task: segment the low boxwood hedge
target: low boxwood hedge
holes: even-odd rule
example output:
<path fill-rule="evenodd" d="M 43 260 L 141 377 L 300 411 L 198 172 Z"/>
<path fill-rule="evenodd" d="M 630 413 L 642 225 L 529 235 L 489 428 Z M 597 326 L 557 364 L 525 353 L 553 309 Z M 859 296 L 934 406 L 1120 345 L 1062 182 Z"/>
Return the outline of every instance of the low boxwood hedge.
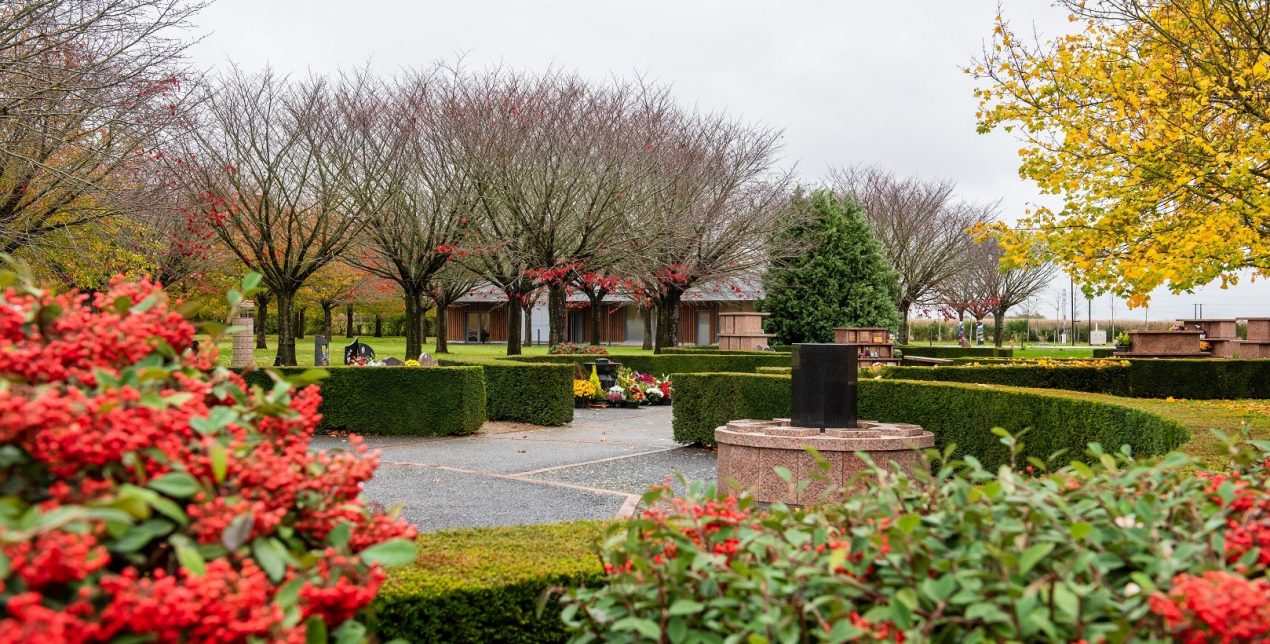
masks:
<path fill-rule="evenodd" d="M 1011 360 L 985 358 L 981 359 L 958 359 L 954 365 L 932 367 L 885 367 L 882 378 L 982 383 L 1027 387 L 1050 388 L 1144 398 L 1221 399 L 1255 399 L 1270 398 L 1270 360 L 1196 359 L 1145 359 L 1129 360 L 1129 367 L 1111 363 L 1104 366 L 1064 366 L 1061 360 L 1051 360 L 1049 365 L 1011 364 Z M 979 362 L 982 366 L 966 366 L 965 362 Z"/>
<path fill-rule="evenodd" d="M 540 425 L 558 425 L 572 422 L 574 409 L 572 383 L 574 373 L 571 356 L 561 356 L 564 364 L 532 363 L 508 359 L 464 356 L 440 359 L 442 365 L 473 365 L 483 368 L 486 394 L 486 415 L 489 420 L 511 420 Z"/>
<path fill-rule="evenodd" d="M 1163 454 L 1190 439 L 1188 430 L 1173 420 L 1108 401 L 1086 400 L 1044 391 L 962 384 L 889 380 L 860 380 L 858 387 L 859 417 L 873 420 L 916 423 L 933 432 L 940 447 L 956 443 L 958 456 L 975 455 L 991 470 L 1007 460 L 1007 451 L 990 429 L 1000 426 L 1014 433 L 1031 428 L 1024 440 L 1026 456 L 1045 458 L 1063 449 L 1068 458 L 1084 458 L 1086 444 L 1096 441 L 1111 450 L 1127 444 L 1139 455 Z M 789 417 L 790 411 L 790 377 L 781 375 L 716 373 L 712 374 L 677 374 L 673 425 L 676 442 L 714 445 L 714 429 L 732 419 Z"/>
<path fill-rule="evenodd" d="M 760 367 L 771 366 L 791 366 L 792 354 L 769 352 L 704 352 L 700 353 L 646 355 L 618 355 L 606 356 L 610 360 L 621 363 L 625 367 L 641 372 L 655 375 L 677 373 L 716 372 L 730 372 L 753 373 Z M 498 358 L 499 362 L 580 364 L 594 360 L 597 356 L 549 355 L 545 356 L 525 356 Z"/>
<path fill-rule="evenodd" d="M 884 379 L 936 381 L 994 384 L 1021 387 L 1062 389 L 1093 393 L 1102 393 L 1121 396 L 1129 395 L 1130 367 L 1117 364 L 1108 364 L 1104 366 L 1067 366 L 1011 365 L 1006 361 L 985 363 L 981 366 L 944 366 L 926 367 L 914 366 L 884 367 L 881 374 Z"/>
<path fill-rule="evenodd" d="M 568 638 L 559 619 L 560 610 L 556 601 L 548 601 L 540 614 L 537 606 L 545 591 L 554 587 L 569 588 L 599 583 L 604 579 L 596 548 L 605 524 L 594 522 L 574 522 L 561 524 L 469 529 L 427 534 L 419 537 L 417 563 L 404 568 L 391 570 L 373 605 L 382 639 L 400 638 L 412 642 L 503 642 L 514 643 L 565 642 Z"/>
<path fill-rule="evenodd" d="M 428 436 L 451 436 L 471 434 L 480 429 L 486 419 L 486 396 L 485 379 L 480 369 L 471 366 L 423 368 L 419 367 L 340 367 L 327 367 L 328 376 L 319 383 L 322 395 L 320 428 L 370 434 Z M 267 370 L 251 370 L 241 373 L 248 383 L 270 387 L 273 381 L 269 371 L 276 371 L 284 375 L 302 373 L 306 368 L 272 368 Z"/>
<path fill-rule="evenodd" d="M 981 347 L 937 346 L 908 345 L 906 346 L 896 346 L 895 349 L 901 351 L 904 356 L 915 356 L 947 359 L 965 357 L 1013 357 L 1013 349 L 1009 348 Z"/>

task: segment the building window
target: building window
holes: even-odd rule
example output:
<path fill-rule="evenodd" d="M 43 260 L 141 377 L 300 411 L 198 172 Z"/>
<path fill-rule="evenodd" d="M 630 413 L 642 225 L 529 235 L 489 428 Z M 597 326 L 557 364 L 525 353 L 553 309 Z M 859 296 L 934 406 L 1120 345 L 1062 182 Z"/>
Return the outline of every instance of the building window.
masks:
<path fill-rule="evenodd" d="M 489 341 L 490 335 L 490 315 L 489 311 L 467 311 L 465 315 L 465 342 L 474 343 L 485 343 Z"/>

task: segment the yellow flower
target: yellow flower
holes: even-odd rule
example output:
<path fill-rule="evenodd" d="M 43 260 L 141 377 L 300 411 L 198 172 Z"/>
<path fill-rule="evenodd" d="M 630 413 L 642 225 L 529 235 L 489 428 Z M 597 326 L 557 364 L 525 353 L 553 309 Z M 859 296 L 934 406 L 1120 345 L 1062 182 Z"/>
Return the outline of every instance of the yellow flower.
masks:
<path fill-rule="evenodd" d="M 403 362 L 403 366 L 408 367 L 417 367 L 421 366 L 419 361 L 413 359 L 409 359 Z"/>
<path fill-rule="evenodd" d="M 594 396 L 596 392 L 595 388 L 591 383 L 586 380 L 575 379 L 573 382 L 573 390 L 575 398 L 590 398 Z"/>

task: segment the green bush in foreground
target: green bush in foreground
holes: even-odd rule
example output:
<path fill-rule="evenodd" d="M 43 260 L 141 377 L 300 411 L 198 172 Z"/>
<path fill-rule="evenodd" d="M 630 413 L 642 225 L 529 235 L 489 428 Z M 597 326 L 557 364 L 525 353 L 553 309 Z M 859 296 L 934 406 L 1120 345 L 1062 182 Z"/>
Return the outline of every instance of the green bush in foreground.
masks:
<path fill-rule="evenodd" d="M 1091 441 L 1110 446 L 1129 445 L 1137 455 L 1161 455 L 1189 440 L 1189 432 L 1178 423 L 1151 413 L 1104 401 L 1083 400 L 1056 393 L 938 382 L 922 382 L 874 379 L 858 382 L 858 417 L 877 421 L 917 423 L 935 434 L 939 448 L 955 443 L 958 455 L 973 455 L 991 469 L 1005 462 L 1008 453 L 990 432 L 996 426 L 1015 432 L 1031 428 L 1024 456 L 1046 457 L 1061 451 L 1078 458 Z M 673 428 L 676 442 L 714 445 L 714 429 L 733 419 L 768 419 L 790 416 L 790 376 L 724 373 L 720 374 L 676 374 Z"/>
<path fill-rule="evenodd" d="M 649 510 L 642 517 L 612 528 L 603 555 L 610 583 L 570 593 L 563 617 L 579 642 L 725 642 L 892 641 L 975 642 L 1020 641 L 1253 641 L 1270 635 L 1270 584 L 1265 583 L 1268 562 L 1246 539 L 1268 514 L 1267 470 L 1249 457 L 1242 472 L 1226 477 L 1194 476 L 1188 458 L 1174 453 L 1157 465 L 1140 465 L 1124 454 L 1111 455 L 1092 445 L 1089 465 L 1075 464 L 1047 474 L 1039 461 L 1026 467 L 1041 474 L 1035 478 L 1015 468 L 986 469 L 973 459 L 943 464 L 912 479 L 899 470 L 876 469 L 863 482 L 865 489 L 843 501 L 806 509 L 775 504 L 762 510 L 749 500 L 718 496 L 711 490 Z M 646 506 L 665 501 L 664 491 L 645 496 Z M 1004 445 L 1014 440 L 1001 431 Z"/>
<path fill-rule="evenodd" d="M 381 635 L 386 639 L 397 637 L 414 642 L 507 642 L 518 643 L 559 642 L 567 640 L 554 600 L 539 611 L 539 601 L 550 588 L 571 588 L 603 582 L 602 570 L 595 550 L 605 527 L 598 522 L 577 522 L 551 525 L 469 529 L 421 535 L 416 543 L 419 554 L 415 565 L 390 572 L 374 603 Z"/>

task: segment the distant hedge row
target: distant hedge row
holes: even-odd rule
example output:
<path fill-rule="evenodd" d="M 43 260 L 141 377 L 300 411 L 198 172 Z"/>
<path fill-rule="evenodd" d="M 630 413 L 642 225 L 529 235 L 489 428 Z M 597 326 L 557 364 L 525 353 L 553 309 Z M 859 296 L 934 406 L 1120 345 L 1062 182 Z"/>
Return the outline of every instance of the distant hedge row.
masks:
<path fill-rule="evenodd" d="M 413 642 L 499 642 L 526 644 L 567 641 L 568 637 L 560 620 L 560 607 L 552 595 L 539 612 L 539 602 L 547 590 L 603 583 L 604 577 L 595 551 L 605 525 L 586 521 L 561 524 L 472 529 L 426 534 L 419 537 L 417 563 L 406 568 L 391 570 L 373 604 L 382 640 L 397 638 Z"/>
<path fill-rule="evenodd" d="M 322 394 L 320 428 L 376 434 L 428 436 L 449 436 L 471 434 L 480 429 L 486 419 L 486 382 L 480 369 L 470 366 L 425 368 L 407 367 L 339 367 L 325 368 L 329 375 L 318 383 Z M 277 372 L 283 377 L 308 371 L 300 368 L 272 368 L 267 370 L 251 370 L 241 373 L 248 384 L 271 387 L 274 381 L 269 372 Z"/>
<path fill-rule="evenodd" d="M 1015 433 L 1031 428 L 1024 440 L 1024 455 L 1043 459 L 1062 450 L 1066 460 L 1084 458 L 1086 444 L 1096 441 L 1111 450 L 1127 444 L 1139 455 L 1163 454 L 1189 440 L 1189 432 L 1176 422 L 1150 413 L 1106 401 L 1082 399 L 1057 393 L 981 387 L 960 384 L 887 380 L 861 380 L 858 389 L 859 417 L 872 420 L 915 423 L 933 432 L 940 448 L 955 443 L 957 456 L 974 455 L 990 470 L 1007 461 L 1008 452 L 991 430 L 999 426 Z M 715 373 L 707 374 L 677 374 L 673 427 L 676 442 L 714 445 L 714 429 L 736 418 L 770 419 L 790 416 L 790 377 L 782 375 Z"/>
<path fill-rule="evenodd" d="M 997 384 L 1023 387 L 1050 388 L 1144 398 L 1225 399 L 1270 398 L 1270 360 L 1183 359 L 1175 360 L 1146 359 L 1129 361 L 1129 367 L 1111 363 L 1104 366 L 1065 366 L 1059 361 L 1054 365 L 1012 365 L 1007 361 L 983 361 L 981 366 L 954 365 L 931 367 L 885 367 L 882 372 L 883 379 L 917 380 Z"/>

